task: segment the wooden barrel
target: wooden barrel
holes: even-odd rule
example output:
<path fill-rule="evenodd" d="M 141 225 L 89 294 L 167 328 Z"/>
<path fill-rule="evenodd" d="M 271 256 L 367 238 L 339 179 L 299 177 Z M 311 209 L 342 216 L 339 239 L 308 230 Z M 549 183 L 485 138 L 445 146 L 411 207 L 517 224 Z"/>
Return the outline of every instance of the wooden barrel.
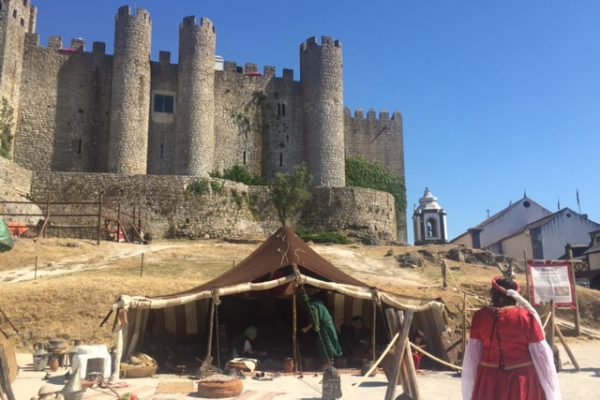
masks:
<path fill-rule="evenodd" d="M 239 396 L 243 390 L 243 383 L 241 379 L 224 375 L 217 374 L 201 380 L 198 383 L 198 393 L 200 397 L 211 398 L 225 398 Z"/>

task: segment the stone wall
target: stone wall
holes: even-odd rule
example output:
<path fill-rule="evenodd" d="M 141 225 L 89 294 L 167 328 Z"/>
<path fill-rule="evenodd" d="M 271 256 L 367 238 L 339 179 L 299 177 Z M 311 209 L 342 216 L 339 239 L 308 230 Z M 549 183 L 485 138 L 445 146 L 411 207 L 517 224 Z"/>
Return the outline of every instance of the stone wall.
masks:
<path fill-rule="evenodd" d="M 28 197 L 31 190 L 32 176 L 32 172 L 20 166 L 13 162 L 2 157 L 0 157 L 0 197 L 7 199 L 12 199 L 16 196 Z"/>
<path fill-rule="evenodd" d="M 97 201 L 102 191 L 104 199 L 103 219 L 115 219 L 118 203 L 123 212 L 131 213 L 131 209 L 141 207 L 142 228 L 144 232 L 150 232 L 154 238 L 173 237 L 203 238 L 208 237 L 239 239 L 261 239 L 272 233 L 279 225 L 276 213 L 270 202 L 267 187 L 247 186 L 239 183 L 217 179 L 203 179 L 185 176 L 124 176 L 113 174 L 94 174 L 38 171 L 34 173 L 31 195 L 36 202 L 44 202 L 49 193 L 52 201 Z M 368 243 L 397 239 L 393 198 L 389 194 L 368 189 L 356 188 L 321 188 L 316 190 L 313 202 L 307 206 L 299 221 L 289 221 L 294 225 L 299 225 L 316 232 L 325 231 L 343 231 Z M 206 182 L 197 186 L 204 189 L 193 191 L 188 188 L 197 182 Z M 81 211 L 80 208 L 60 211 Z M 77 224 L 70 218 L 69 224 Z M 88 220 L 81 223 L 92 223 Z"/>

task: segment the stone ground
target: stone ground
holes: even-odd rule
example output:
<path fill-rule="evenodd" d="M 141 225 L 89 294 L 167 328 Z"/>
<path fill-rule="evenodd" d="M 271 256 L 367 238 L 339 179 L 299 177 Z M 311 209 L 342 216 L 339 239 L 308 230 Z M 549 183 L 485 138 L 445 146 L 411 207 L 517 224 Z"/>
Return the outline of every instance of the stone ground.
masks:
<path fill-rule="evenodd" d="M 575 371 L 561 346 L 561 358 L 563 362 L 563 370 L 559 375 L 562 395 L 564 400 L 597 398 L 600 391 L 600 341 L 576 341 L 570 345 L 581 368 L 580 372 Z M 305 374 L 302 378 L 292 375 L 283 375 L 275 377 L 271 380 L 260 381 L 248 378 L 244 380 L 244 392 L 234 399 L 243 400 L 314 400 L 321 399 L 321 375 Z M 425 371 L 418 374 L 418 384 L 422 399 L 427 400 L 432 399 L 461 400 L 459 376 L 450 372 Z M 27 400 L 36 395 L 40 386 L 46 383 L 55 384 L 57 389 L 62 388 L 60 376 L 67 370 L 56 371 L 56 376 L 48 381 L 41 380 L 46 373 L 31 370 L 31 354 L 19 354 L 18 358 L 22 369 L 13 387 L 17 400 Z M 141 400 L 179 400 L 200 398 L 193 393 L 183 394 L 156 394 L 156 388 L 161 381 L 190 380 L 176 376 L 158 375 L 152 378 L 122 380 L 130 387 L 117 389 L 118 393 L 135 392 Z M 387 381 L 381 372 L 374 377 L 370 378 L 359 388 L 351 385 L 359 380 L 358 374 L 343 374 L 341 380 L 344 399 L 357 400 L 383 399 L 386 391 Z M 117 398 L 108 389 L 87 389 L 83 399 L 105 400 Z M 397 393 L 401 393 L 401 387 L 398 387 Z"/>

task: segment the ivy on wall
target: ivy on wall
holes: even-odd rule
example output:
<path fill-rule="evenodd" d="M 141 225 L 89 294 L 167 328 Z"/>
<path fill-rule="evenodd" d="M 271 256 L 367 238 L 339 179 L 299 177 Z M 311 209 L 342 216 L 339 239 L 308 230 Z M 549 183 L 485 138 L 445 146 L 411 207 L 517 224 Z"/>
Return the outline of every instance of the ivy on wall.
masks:
<path fill-rule="evenodd" d="M 387 192 L 394 196 L 397 217 L 397 221 L 401 221 L 400 216 L 406 212 L 406 191 L 404 178 L 393 174 L 393 173 L 381 164 L 371 162 L 359 156 L 350 156 L 346 158 L 346 164 L 345 168 L 346 174 L 346 186 L 354 186 L 374 189 Z"/>
<path fill-rule="evenodd" d="M 12 135 L 13 123 L 13 119 L 14 111 L 5 98 L 3 98 L 1 102 L 0 111 L 0 156 L 8 159 L 12 159 L 13 134 Z"/>
<path fill-rule="evenodd" d="M 214 178 L 220 178 L 237 182 L 243 183 L 249 185 L 265 185 L 266 181 L 263 177 L 251 173 L 245 166 L 239 165 L 235 165 L 228 169 L 224 170 L 222 174 L 218 172 L 211 172 L 210 176 Z"/>

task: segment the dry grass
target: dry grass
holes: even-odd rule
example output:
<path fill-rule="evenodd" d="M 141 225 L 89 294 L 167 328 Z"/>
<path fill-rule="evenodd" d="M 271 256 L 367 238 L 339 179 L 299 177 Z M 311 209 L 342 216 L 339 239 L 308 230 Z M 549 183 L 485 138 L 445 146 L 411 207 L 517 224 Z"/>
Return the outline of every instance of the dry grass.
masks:
<path fill-rule="evenodd" d="M 248 255 L 257 247 L 257 243 L 235 244 L 217 241 L 161 241 L 148 246 L 103 242 L 99 247 L 94 242 L 59 239 L 20 240 L 11 252 L 0 254 L 0 307 L 20 331 L 17 340 L 19 346 L 31 349 L 32 343 L 53 337 L 90 339 L 94 335 L 96 341 L 110 343 L 112 320 L 99 330 L 99 324 L 120 294 L 156 296 L 187 290 L 225 271 Z M 395 258 L 389 255 L 390 249 L 394 255 L 417 250 L 413 247 L 345 245 L 313 245 L 314 249 L 340 268 L 369 284 L 389 291 L 411 296 L 439 299 L 446 303 L 451 325 L 457 326 L 460 321 L 463 297 L 461 290 L 477 295 L 468 297 L 468 307 L 475 308 L 485 303 L 491 278 L 499 273 L 496 268 L 449 261 L 448 289 L 441 290 L 440 264 L 426 263 L 424 267 L 417 269 L 400 268 Z M 600 328 L 600 291 L 578 289 L 582 320 L 587 327 Z M 14 276 L 10 270 L 33 268 L 36 255 L 38 259 L 40 279 L 8 283 Z M 12 334 L 10 326 L 0 315 L 0 329 Z M 431 246 L 427 249 L 434 252 L 444 252 L 449 247 Z M 141 253 L 145 253 L 143 277 L 140 277 Z M 50 272 L 62 274 L 55 276 L 43 275 Z M 524 281 L 524 276 L 518 276 L 519 281 Z"/>

